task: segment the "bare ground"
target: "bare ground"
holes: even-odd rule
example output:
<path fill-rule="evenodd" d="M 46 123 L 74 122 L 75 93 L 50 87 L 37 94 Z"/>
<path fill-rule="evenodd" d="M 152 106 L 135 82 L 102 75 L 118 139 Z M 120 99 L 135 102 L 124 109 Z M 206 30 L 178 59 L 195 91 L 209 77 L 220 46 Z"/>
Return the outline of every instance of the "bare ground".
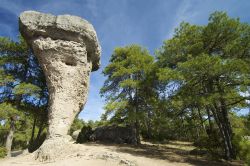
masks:
<path fill-rule="evenodd" d="M 28 166 L 32 165 L 43 166 L 81 166 L 85 165 L 98 166 L 115 166 L 119 165 L 136 166 L 202 166 L 223 166 L 228 165 L 237 166 L 243 164 L 237 161 L 231 162 L 225 162 L 214 161 L 208 160 L 205 156 L 193 155 L 189 152 L 195 148 L 191 143 L 187 142 L 172 141 L 166 144 L 155 144 L 144 142 L 139 146 L 122 145 L 106 144 L 90 143 L 84 144 L 74 144 L 72 148 L 77 148 L 77 153 L 76 150 L 66 149 L 65 155 L 61 155 L 64 157 L 58 157 L 55 161 L 49 162 L 40 162 L 34 159 L 33 154 L 24 154 L 9 158 L 0 160 L 0 165 L 7 166 Z M 17 151 L 14 155 L 18 154 Z"/>

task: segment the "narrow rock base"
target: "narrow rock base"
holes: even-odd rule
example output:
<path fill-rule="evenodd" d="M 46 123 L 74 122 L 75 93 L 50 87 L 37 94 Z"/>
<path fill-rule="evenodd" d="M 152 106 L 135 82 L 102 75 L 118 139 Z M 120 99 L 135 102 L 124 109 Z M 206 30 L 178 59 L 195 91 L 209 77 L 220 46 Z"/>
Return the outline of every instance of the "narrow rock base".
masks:
<path fill-rule="evenodd" d="M 71 153 L 77 152 L 77 148 L 76 150 L 74 147 L 73 141 L 72 143 L 71 138 L 70 136 L 68 137 L 58 137 L 47 139 L 38 150 L 35 151 L 34 154 L 35 159 L 41 161 L 39 162 L 50 161 L 56 161 L 57 158 L 60 158 L 66 154 L 69 153 L 69 148 Z M 75 151 L 73 150 L 75 149 Z"/>

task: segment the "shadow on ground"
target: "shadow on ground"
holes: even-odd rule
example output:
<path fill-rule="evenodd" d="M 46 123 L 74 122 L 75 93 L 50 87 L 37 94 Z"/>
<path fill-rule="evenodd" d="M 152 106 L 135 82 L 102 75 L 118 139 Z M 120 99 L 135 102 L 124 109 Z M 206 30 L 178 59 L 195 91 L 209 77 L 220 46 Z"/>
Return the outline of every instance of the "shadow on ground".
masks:
<path fill-rule="evenodd" d="M 11 157 L 16 157 L 22 154 L 23 154 L 24 150 L 19 150 L 15 151 L 12 151 L 11 153 Z"/>
<path fill-rule="evenodd" d="M 115 148 L 117 152 L 128 153 L 134 156 L 143 157 L 153 158 L 161 160 L 166 160 L 170 162 L 187 163 L 197 166 L 240 166 L 244 165 L 241 162 L 237 161 L 225 162 L 227 161 L 214 161 L 210 159 L 210 160 L 205 156 L 195 155 L 191 155 L 190 152 L 196 147 L 193 147 L 191 143 L 174 141 L 175 142 L 170 142 L 166 144 L 154 144 L 146 142 L 143 142 L 142 144 L 138 146 L 134 146 L 125 144 L 112 144 L 104 143 L 106 144 L 101 143 L 87 143 L 88 145 L 93 146 L 98 146 L 98 144 L 99 144 L 107 146 L 107 149 L 114 150 Z"/>

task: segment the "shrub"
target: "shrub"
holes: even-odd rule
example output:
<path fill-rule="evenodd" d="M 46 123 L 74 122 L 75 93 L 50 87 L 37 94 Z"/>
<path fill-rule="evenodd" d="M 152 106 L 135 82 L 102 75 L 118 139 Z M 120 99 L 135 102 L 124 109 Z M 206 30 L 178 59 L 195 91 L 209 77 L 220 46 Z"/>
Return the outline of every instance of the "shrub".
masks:
<path fill-rule="evenodd" d="M 237 156 L 237 158 L 245 161 L 246 165 L 250 166 L 250 142 L 249 138 L 245 137 L 249 134 L 249 132 L 243 125 L 237 128 L 234 128 L 234 132 L 233 143 L 235 147 Z"/>
<path fill-rule="evenodd" d="M 0 158 L 4 158 L 7 154 L 6 148 L 4 147 L 0 147 Z"/>
<path fill-rule="evenodd" d="M 79 134 L 77 139 L 77 143 L 81 143 L 88 142 L 90 137 L 93 132 L 91 127 L 89 126 L 83 126 L 80 133 Z"/>
<path fill-rule="evenodd" d="M 209 135 L 209 136 L 206 134 L 202 135 L 196 140 L 194 142 L 194 146 L 196 146 L 200 149 L 198 150 L 206 150 L 210 156 L 214 159 L 217 159 L 225 157 L 223 156 L 224 152 L 222 140 L 219 135 L 219 131 L 217 129 L 213 129 L 212 131 L 207 130 L 207 132 Z"/>
<path fill-rule="evenodd" d="M 243 138 L 239 143 L 239 154 L 240 158 L 244 160 L 246 164 L 247 165 L 249 166 L 250 164 L 250 141 L 246 139 Z"/>

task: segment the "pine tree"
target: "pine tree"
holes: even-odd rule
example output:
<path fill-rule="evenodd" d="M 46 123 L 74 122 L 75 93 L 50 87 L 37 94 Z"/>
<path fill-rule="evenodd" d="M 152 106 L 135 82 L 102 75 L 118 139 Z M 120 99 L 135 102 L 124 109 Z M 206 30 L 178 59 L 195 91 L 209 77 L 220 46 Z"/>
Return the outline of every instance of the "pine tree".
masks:
<path fill-rule="evenodd" d="M 1 113 L 1 119 L 5 121 L 6 125 L 9 126 L 9 133 L 6 141 L 6 145 L 8 152 L 8 156 L 10 153 L 14 132 L 18 121 L 23 121 L 27 124 L 30 119 L 34 119 L 38 118 L 42 127 L 40 133 L 44 127 L 43 123 L 46 123 L 47 113 L 46 114 L 47 100 L 48 96 L 47 89 L 44 77 L 41 69 L 38 64 L 36 59 L 31 52 L 25 41 L 20 37 L 19 42 L 14 42 L 7 38 L 0 38 L 0 89 Z M 34 132 L 33 130 L 32 134 L 33 136 Z M 24 142 L 28 142 L 25 139 Z"/>
<path fill-rule="evenodd" d="M 152 64 L 153 66 L 153 57 L 149 54 L 147 50 L 137 45 L 133 45 L 121 48 L 116 48 L 113 53 L 109 65 L 104 69 L 103 73 L 107 78 L 101 90 L 101 95 L 105 97 L 108 104 L 105 106 L 106 112 L 103 117 L 111 116 L 111 121 L 120 124 L 126 124 L 134 126 L 136 133 L 137 139 L 137 143 L 140 143 L 139 133 L 140 131 L 140 122 L 141 118 L 145 112 L 142 111 L 144 94 L 143 90 L 142 85 L 146 83 L 146 78 L 147 74 L 151 69 Z"/>
<path fill-rule="evenodd" d="M 223 141 L 225 153 L 225 158 L 230 159 L 236 157 L 234 146 L 232 142 L 233 137 L 233 133 L 229 117 L 230 112 L 236 107 L 246 107 L 246 101 L 250 97 L 241 95 L 249 90 L 249 69 L 250 27 L 248 24 L 241 23 L 238 19 L 229 18 L 226 13 L 220 12 L 215 12 L 210 16 L 208 25 L 204 26 L 191 25 L 187 23 L 182 23 L 175 33 L 173 38 L 165 42 L 162 48 L 159 52 L 157 64 L 160 68 L 158 75 L 160 80 L 166 85 L 173 83 L 176 87 L 172 89 L 165 89 L 172 92 L 167 99 L 172 101 L 182 103 L 178 106 L 183 113 L 194 109 L 199 110 L 205 110 L 210 122 L 212 117 L 219 128 L 221 138 Z"/>

